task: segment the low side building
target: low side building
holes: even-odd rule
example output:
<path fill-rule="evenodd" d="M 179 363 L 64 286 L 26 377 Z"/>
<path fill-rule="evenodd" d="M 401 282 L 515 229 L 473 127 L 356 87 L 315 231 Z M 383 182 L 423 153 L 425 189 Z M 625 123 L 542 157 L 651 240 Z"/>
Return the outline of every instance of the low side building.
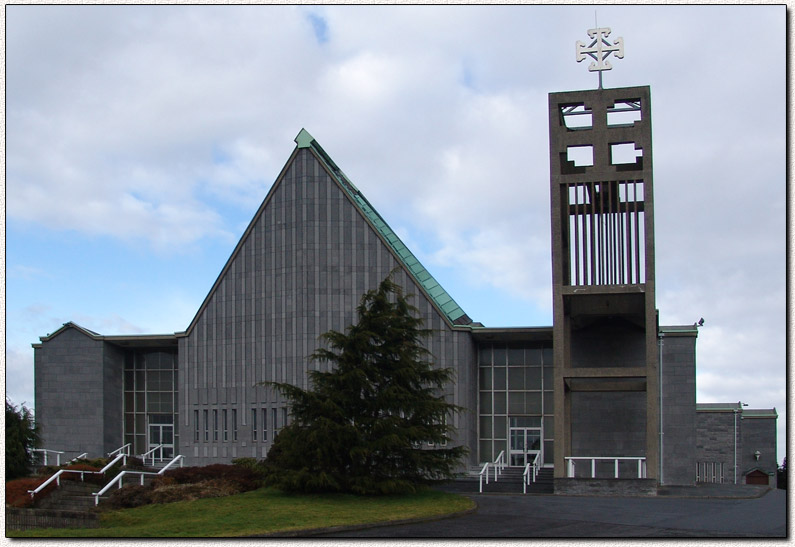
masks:
<path fill-rule="evenodd" d="M 778 415 L 775 409 L 748 409 L 739 403 L 712 403 L 698 404 L 696 410 L 697 438 L 696 452 L 697 466 L 697 482 L 703 482 L 746 484 L 761 484 L 776 485 L 777 451 L 776 429 Z"/>

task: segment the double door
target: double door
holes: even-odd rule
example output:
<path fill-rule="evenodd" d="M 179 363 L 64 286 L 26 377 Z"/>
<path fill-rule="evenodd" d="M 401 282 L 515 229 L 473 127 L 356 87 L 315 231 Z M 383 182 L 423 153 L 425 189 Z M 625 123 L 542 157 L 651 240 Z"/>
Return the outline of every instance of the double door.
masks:
<path fill-rule="evenodd" d="M 509 452 L 509 465 L 513 467 L 524 467 L 528 464 L 533 462 L 536 456 L 542 452 L 542 432 L 541 428 L 535 427 L 510 427 Z"/>
<path fill-rule="evenodd" d="M 173 424 L 149 424 L 148 451 L 162 444 L 162 452 L 159 450 L 155 452 L 154 457 L 158 459 L 169 460 L 174 456 L 174 443 Z"/>

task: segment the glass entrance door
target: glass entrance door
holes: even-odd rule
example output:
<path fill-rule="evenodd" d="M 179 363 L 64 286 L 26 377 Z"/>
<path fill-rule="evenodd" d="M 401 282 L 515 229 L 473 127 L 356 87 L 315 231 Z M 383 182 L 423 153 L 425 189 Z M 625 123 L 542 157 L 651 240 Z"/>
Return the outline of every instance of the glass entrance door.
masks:
<path fill-rule="evenodd" d="M 509 465 L 513 467 L 523 467 L 532 462 L 536 456 L 542 451 L 541 432 L 541 428 L 515 428 L 510 428 Z"/>
<path fill-rule="evenodd" d="M 173 424 L 149 424 L 149 441 L 147 450 L 151 450 L 159 445 L 163 444 L 162 453 L 158 450 L 155 454 L 155 458 L 172 459 L 174 452 L 174 447 Z"/>

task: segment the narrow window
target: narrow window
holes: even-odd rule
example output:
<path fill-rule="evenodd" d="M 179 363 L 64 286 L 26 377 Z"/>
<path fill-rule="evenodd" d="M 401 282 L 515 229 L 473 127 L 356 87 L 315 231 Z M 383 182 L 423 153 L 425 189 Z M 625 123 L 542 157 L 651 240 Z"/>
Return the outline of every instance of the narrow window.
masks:
<path fill-rule="evenodd" d="M 206 410 L 203 410 L 204 430 L 204 442 L 209 441 L 209 423 L 208 410 L 204 409 Z"/>
<path fill-rule="evenodd" d="M 222 413 L 222 420 L 223 436 L 223 440 L 224 442 L 228 441 L 228 429 L 227 414 L 227 410 L 223 408 Z"/>
<path fill-rule="evenodd" d="M 286 426 L 288 422 L 288 411 L 287 407 L 282 407 L 282 427 Z"/>
<path fill-rule="evenodd" d="M 213 439 L 214 441 L 218 441 L 218 413 L 217 409 L 213 409 Z"/>
<path fill-rule="evenodd" d="M 279 429 L 277 422 L 278 412 L 277 408 L 272 408 L 272 423 L 274 434 L 274 439 Z"/>
<path fill-rule="evenodd" d="M 194 410 L 194 442 L 198 442 L 200 437 L 199 411 L 198 410 Z"/>
<path fill-rule="evenodd" d="M 251 423 L 252 441 L 257 441 L 257 409 L 252 409 L 251 414 Z"/>
<path fill-rule="evenodd" d="M 262 414 L 262 438 L 263 442 L 267 441 L 268 439 L 267 426 L 267 409 L 263 408 L 261 412 Z"/>
<path fill-rule="evenodd" d="M 237 441 L 238 439 L 237 415 L 237 411 L 236 409 L 232 409 L 232 419 L 233 437 L 233 441 Z"/>

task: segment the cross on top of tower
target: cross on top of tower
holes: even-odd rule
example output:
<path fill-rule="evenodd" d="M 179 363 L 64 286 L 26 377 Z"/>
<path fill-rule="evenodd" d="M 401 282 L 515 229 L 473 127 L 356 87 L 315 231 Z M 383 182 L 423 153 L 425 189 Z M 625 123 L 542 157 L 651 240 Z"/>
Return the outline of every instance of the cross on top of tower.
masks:
<path fill-rule="evenodd" d="M 585 59 L 586 55 L 591 57 L 594 61 L 589 66 L 589 71 L 599 73 L 599 88 L 602 89 L 602 71 L 608 70 L 612 70 L 612 65 L 607 59 L 612 52 L 618 59 L 623 59 L 624 55 L 624 49 L 623 38 L 619 37 L 614 40 L 612 44 L 607 40 L 612 30 L 608 27 L 589 29 L 587 32 L 592 41 L 588 45 L 578 40 L 576 43 L 576 60 L 578 63 Z"/>

